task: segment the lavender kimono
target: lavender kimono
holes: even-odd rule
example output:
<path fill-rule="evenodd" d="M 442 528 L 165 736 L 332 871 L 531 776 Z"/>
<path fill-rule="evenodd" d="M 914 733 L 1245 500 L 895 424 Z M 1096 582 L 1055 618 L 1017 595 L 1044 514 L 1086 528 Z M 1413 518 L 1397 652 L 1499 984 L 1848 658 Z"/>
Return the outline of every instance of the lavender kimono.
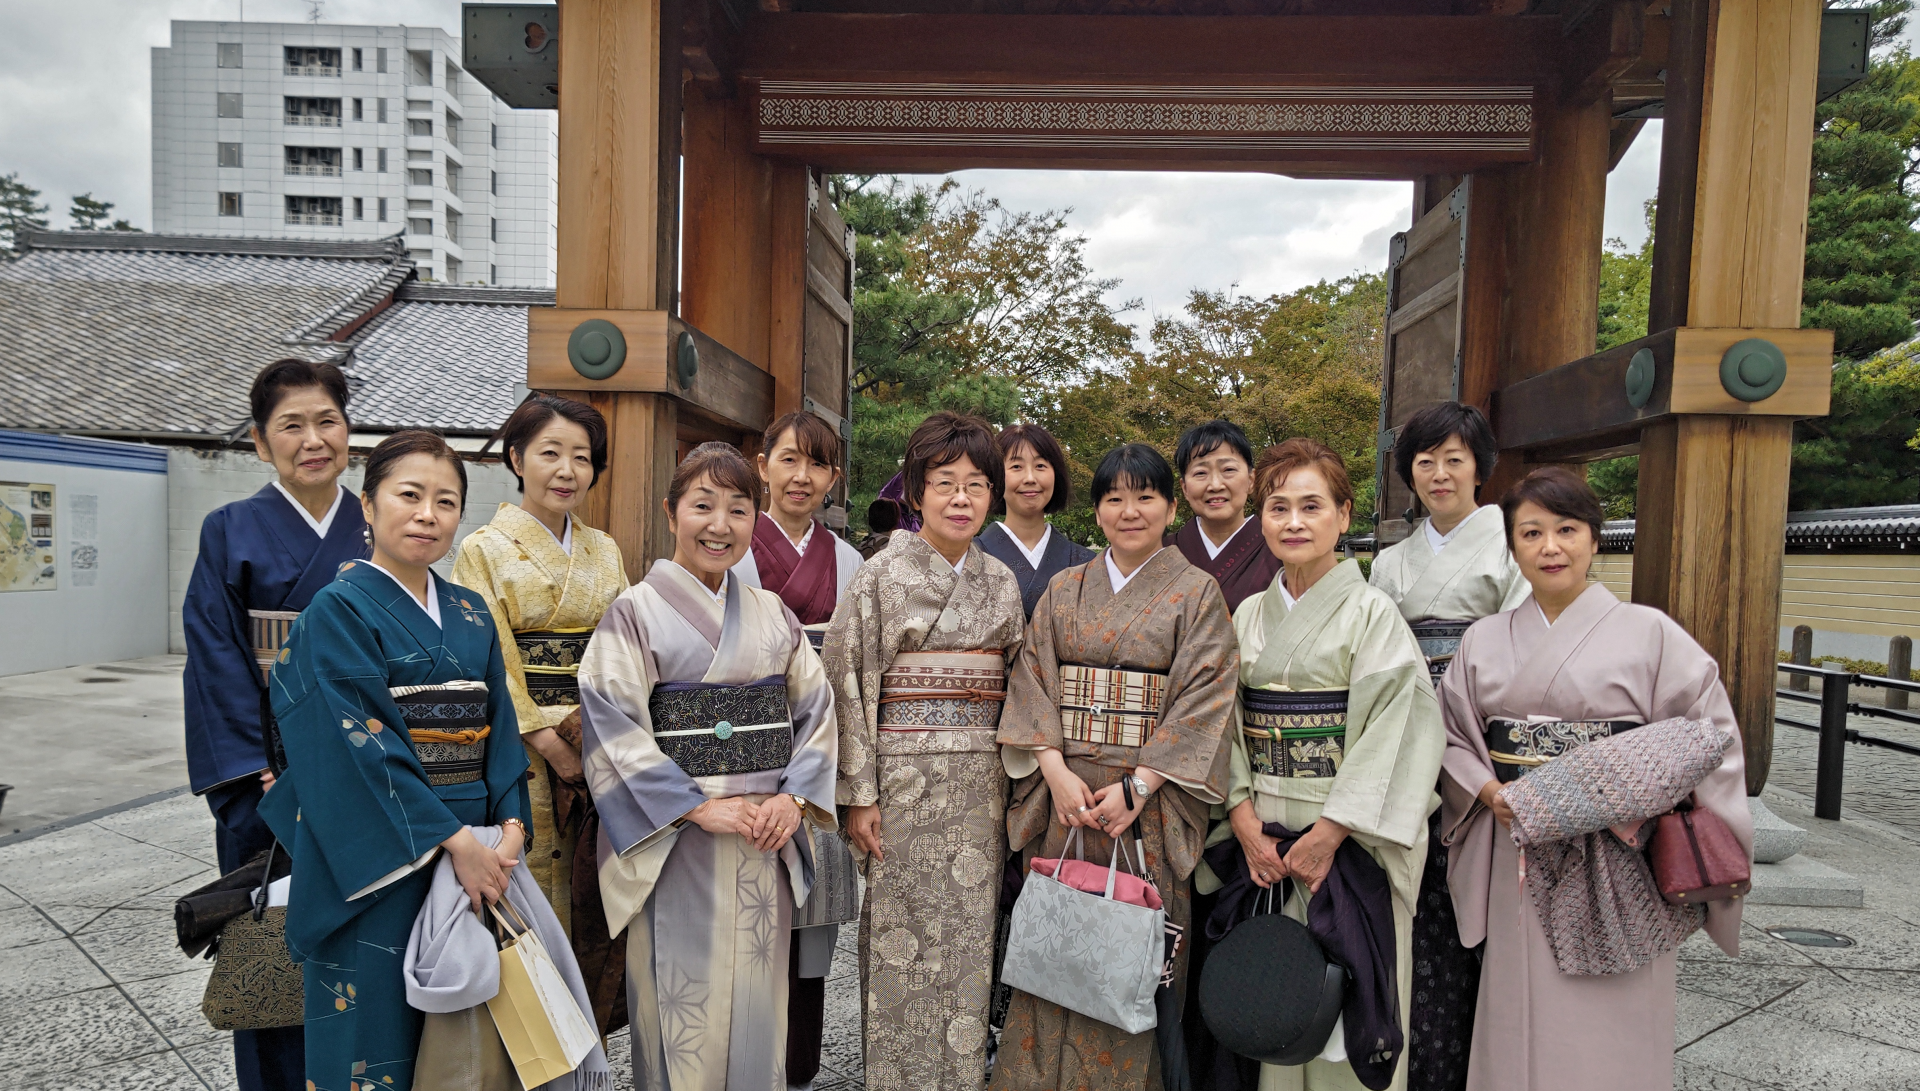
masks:
<path fill-rule="evenodd" d="M 795 837 L 778 853 L 763 853 L 738 834 L 710 834 L 686 818 L 704 800 L 743 796 L 757 802 L 779 792 L 796 795 L 813 821 L 831 826 L 837 749 L 831 690 L 796 618 L 777 597 L 728 575 L 722 600 L 679 564 L 663 560 L 608 608 L 590 644 L 579 673 L 586 775 L 603 825 L 597 861 L 610 935 L 628 930 L 627 965 L 635 1087 L 641 1091 L 780 1091 L 784 1086 L 789 936 L 794 905 L 805 901 L 813 875 L 809 840 Z M 668 683 L 745 684 L 784 679 L 792 742 L 787 766 L 758 772 L 692 777 L 663 752 L 649 708 L 655 687 Z"/>

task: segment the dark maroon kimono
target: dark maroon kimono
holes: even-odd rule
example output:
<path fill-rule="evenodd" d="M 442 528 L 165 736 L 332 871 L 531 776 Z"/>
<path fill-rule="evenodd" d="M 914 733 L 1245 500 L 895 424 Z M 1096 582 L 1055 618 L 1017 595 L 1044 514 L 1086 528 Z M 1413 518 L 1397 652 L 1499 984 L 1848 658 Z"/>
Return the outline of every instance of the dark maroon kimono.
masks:
<path fill-rule="evenodd" d="M 807 543 L 806 554 L 799 553 L 777 523 L 763 511 L 758 517 L 752 539 L 752 551 L 761 587 L 778 594 L 804 625 L 822 624 L 830 620 L 837 602 L 838 588 L 838 570 L 834 535 L 823 526 L 817 528 Z"/>
<path fill-rule="evenodd" d="M 1189 562 L 1215 578 L 1221 588 L 1230 612 L 1237 609 L 1243 600 L 1268 588 L 1282 566 L 1265 543 L 1258 518 L 1248 518 L 1216 558 L 1209 557 L 1197 517 L 1190 519 L 1175 533 L 1168 537 L 1167 544 L 1177 546 Z"/>

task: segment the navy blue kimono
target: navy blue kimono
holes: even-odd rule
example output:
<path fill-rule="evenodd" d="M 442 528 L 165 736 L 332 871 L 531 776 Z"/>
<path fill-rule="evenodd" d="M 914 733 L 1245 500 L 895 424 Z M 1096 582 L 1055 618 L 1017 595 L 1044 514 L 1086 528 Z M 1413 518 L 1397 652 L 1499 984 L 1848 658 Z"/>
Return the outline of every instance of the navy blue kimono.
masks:
<path fill-rule="evenodd" d="M 1030 622 L 1037 602 L 1054 575 L 1066 569 L 1083 564 L 1097 556 L 1096 552 L 1070 540 L 1056 528 L 1052 529 L 1038 569 L 1033 567 L 1004 523 L 988 525 L 977 539 L 983 551 L 1001 561 L 1013 572 L 1019 584 L 1026 618 Z"/>
<path fill-rule="evenodd" d="M 301 612 L 272 671 L 271 694 L 289 765 L 260 805 L 260 814 L 292 852 L 293 874 L 286 925 L 289 949 L 305 968 L 306 1082 L 315 1091 L 409 1091 L 423 1017 L 406 1002 L 401 966 L 410 930 L 427 893 L 437 846 L 465 826 L 496 825 L 511 816 L 531 825 L 524 774 L 528 770 L 495 625 L 481 595 L 434 577 L 442 627 L 397 582 L 368 562 L 351 562 Z M 477 780 L 431 784 L 392 689 L 435 686 L 484 681 L 487 745 Z"/>

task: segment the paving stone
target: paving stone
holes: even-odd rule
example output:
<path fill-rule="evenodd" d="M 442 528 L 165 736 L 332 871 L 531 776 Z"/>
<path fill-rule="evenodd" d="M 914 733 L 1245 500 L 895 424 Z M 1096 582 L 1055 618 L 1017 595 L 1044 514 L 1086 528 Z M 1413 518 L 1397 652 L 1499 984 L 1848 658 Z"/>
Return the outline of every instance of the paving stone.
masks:
<path fill-rule="evenodd" d="M 1727 1074 L 1692 1061 L 1684 1056 L 1678 1056 L 1675 1061 L 1674 1086 L 1676 1091 L 1786 1091 L 1777 1085 L 1760 1083 Z"/>
<path fill-rule="evenodd" d="M 65 933 L 33 908 L 21 905 L 10 909 L 0 910 L 0 950 L 42 943 L 65 938 Z"/>
<path fill-rule="evenodd" d="M 1759 1007 L 1818 976 L 1831 976 L 1834 972 L 1814 965 L 1788 966 L 1726 962 L 1681 961 L 1678 970 L 1678 981 L 1681 988 L 1749 1008 Z"/>
<path fill-rule="evenodd" d="M 178 949 L 172 916 L 148 910 L 115 909 L 104 913 L 73 938 L 115 981 L 123 984 L 150 978 L 174 975 L 209 965 L 202 960 L 191 959 Z"/>
<path fill-rule="evenodd" d="M 201 1002 L 211 970 L 209 965 L 206 969 L 194 969 L 172 975 L 123 984 L 124 991 L 147 1018 L 176 1048 L 217 1039 L 228 1034 L 212 1027 L 201 1012 Z"/>
<path fill-rule="evenodd" d="M 1749 912 L 1748 921 L 1759 927 L 1797 926 L 1838 932 L 1856 941 L 1856 946 L 1845 948 L 1797 947 L 1810 960 L 1828 967 L 1897 970 L 1920 970 L 1920 929 L 1895 916 L 1870 909 L 1851 910 L 1759 906 Z"/>
<path fill-rule="evenodd" d="M 3 886 L 0 886 L 0 912 L 25 907 L 28 903 Z"/>
<path fill-rule="evenodd" d="M 35 1002 L 108 985 L 110 981 L 71 941 L 64 938 L 0 951 L 0 1003 Z"/>
<path fill-rule="evenodd" d="M 110 907 L 206 870 L 206 864 L 161 847 L 137 842 L 91 823 L 11 845 L 0 851 L 0 881 L 33 904 Z"/>
<path fill-rule="evenodd" d="M 188 793 L 148 806 L 96 819 L 97 825 L 135 840 L 170 850 L 199 861 L 207 867 L 217 867 L 217 854 L 211 825 L 197 820 L 208 813 L 205 801 Z"/>
<path fill-rule="evenodd" d="M 1906 1088 L 1920 1086 L 1920 1054 L 1764 1011 L 1755 1012 L 1689 1046 L 1686 1058 L 1736 1078 L 1793 1089 Z"/>
<path fill-rule="evenodd" d="M 176 1052 L 165 1051 L 91 1067 L 49 1074 L 17 1086 L 27 1091 L 152 1091 L 156 1089 L 197 1088 L 202 1086 L 200 1078 Z M 210 1085 L 222 1091 L 235 1086 L 229 1083 Z"/>
<path fill-rule="evenodd" d="M 222 1032 L 216 1040 L 181 1049 L 177 1053 L 212 1091 L 227 1091 L 239 1087 L 235 1072 L 231 1034 Z"/>
<path fill-rule="evenodd" d="M 1751 1009 L 1747 1006 L 1683 988 L 1678 990 L 1676 1004 L 1675 1047 L 1683 1047 L 1708 1035 L 1748 1013 Z"/>
<path fill-rule="evenodd" d="M 1767 905 L 1858 908 L 1865 905 L 1865 885 L 1858 878 L 1805 855 L 1795 855 L 1775 863 L 1755 863 L 1752 868 L 1752 888 L 1747 898 L 1748 906 Z"/>
<path fill-rule="evenodd" d="M 104 987 L 38 1001 L 9 1001 L 0 1003 L 0 1027 L 9 1028 L 10 1033 L 0 1033 L 0 1073 L 24 1086 L 44 1077 L 165 1050 L 167 1044 L 116 988 Z M 32 1034 L 11 1033 L 17 1027 L 33 1027 Z"/>
<path fill-rule="evenodd" d="M 1767 1013 L 1872 1040 L 1909 1051 L 1920 1051 L 1920 993 L 1913 990 L 1911 981 L 1905 982 L 1906 988 L 1890 988 L 1881 983 L 1869 984 L 1845 980 L 1835 975 L 1823 974 L 1766 1007 Z"/>

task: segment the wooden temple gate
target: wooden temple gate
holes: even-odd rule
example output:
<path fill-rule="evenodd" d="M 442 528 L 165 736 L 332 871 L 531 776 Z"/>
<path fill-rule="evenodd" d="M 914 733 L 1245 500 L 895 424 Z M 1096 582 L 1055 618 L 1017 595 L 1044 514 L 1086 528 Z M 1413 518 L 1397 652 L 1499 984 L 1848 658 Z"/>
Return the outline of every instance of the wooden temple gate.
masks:
<path fill-rule="evenodd" d="M 678 456 L 706 438 L 753 444 L 773 415 L 805 407 L 848 433 L 852 240 L 824 194 L 823 171 L 945 171 L 969 167 L 1261 171 L 1298 176 L 1412 180 L 1416 224 L 1394 242 L 1382 444 L 1418 405 L 1452 395 L 1490 410 L 1505 451 L 1489 497 L 1537 462 L 1583 462 L 1637 450 L 1641 458 L 1634 598 L 1670 612 L 1719 659 L 1746 736 L 1751 791 L 1765 783 L 1771 751 L 1775 651 L 1792 419 L 1827 412 L 1832 336 L 1797 329 L 1822 11 L 1818 0 L 758 0 L 562 0 L 559 13 L 558 306 L 530 314 L 528 386 L 586 396 L 612 421 L 612 488 L 591 493 L 585 517 L 620 540 L 634 577 L 670 549 L 661 502 Z M 1653 113 L 1665 116 L 1649 338 L 1594 355 L 1606 173 Z M 1391 538 L 1411 498 L 1386 481 L 1381 531 Z"/>

